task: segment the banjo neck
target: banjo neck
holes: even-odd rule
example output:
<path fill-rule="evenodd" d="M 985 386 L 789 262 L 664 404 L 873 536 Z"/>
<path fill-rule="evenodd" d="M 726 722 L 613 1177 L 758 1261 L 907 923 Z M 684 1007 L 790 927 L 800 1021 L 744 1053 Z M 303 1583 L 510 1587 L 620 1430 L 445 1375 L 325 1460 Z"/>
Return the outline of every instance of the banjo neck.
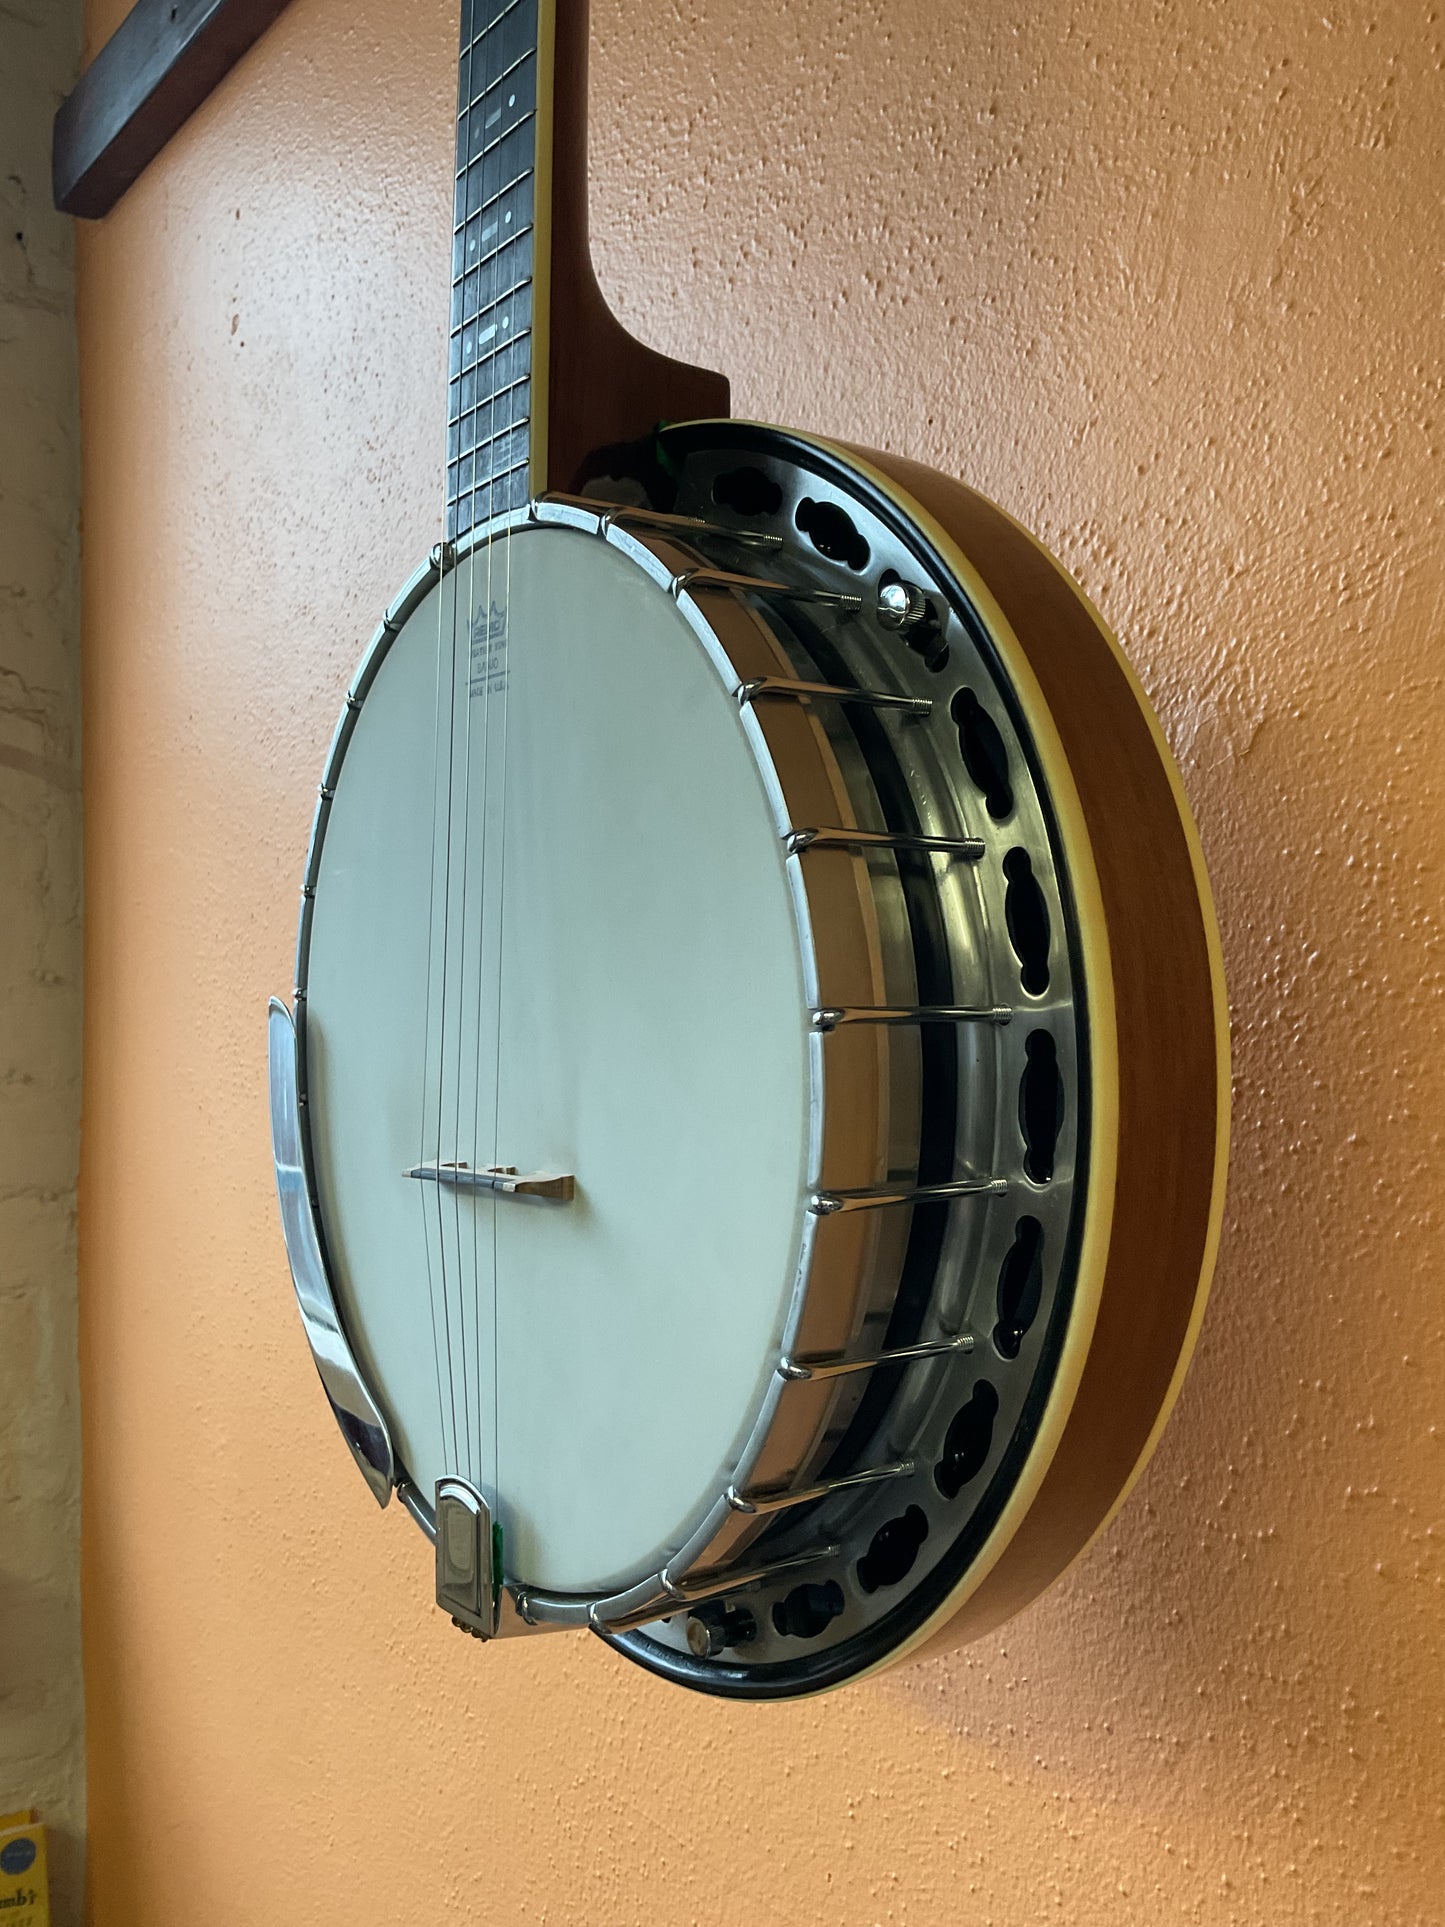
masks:
<path fill-rule="evenodd" d="M 607 450 L 648 436 L 660 421 L 726 416 L 730 403 L 726 377 L 659 355 L 630 336 L 608 308 L 590 263 L 587 201 L 587 0 L 462 0 L 457 115 L 448 406 L 447 533 L 452 540 L 548 491 L 577 489 L 607 468 Z"/>

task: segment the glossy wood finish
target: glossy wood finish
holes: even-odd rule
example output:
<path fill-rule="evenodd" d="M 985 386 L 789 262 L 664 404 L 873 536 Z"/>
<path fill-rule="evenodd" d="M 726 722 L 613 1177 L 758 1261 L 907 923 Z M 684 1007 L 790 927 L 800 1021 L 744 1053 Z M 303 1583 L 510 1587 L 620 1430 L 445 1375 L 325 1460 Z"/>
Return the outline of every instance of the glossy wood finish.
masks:
<path fill-rule="evenodd" d="M 1021 644 L 1052 718 L 1077 789 L 1103 902 L 1117 1020 L 1117 1181 L 1101 1301 L 1078 1392 L 1051 1465 L 1023 1521 L 987 1577 L 937 1635 L 940 1644 L 978 1637 L 1022 1609 L 1066 1568 L 1113 1513 L 1151 1448 L 1187 1361 L 1213 1264 L 1222 1199 L 1228 1045 L 1218 944 L 1196 841 L 1163 741 L 1120 652 L 1071 578 L 1026 532 L 983 496 L 914 462 L 869 451 L 854 451 L 936 521 L 981 575 Z"/>
<path fill-rule="evenodd" d="M 285 7 L 288 0 L 138 0 L 59 109 L 54 122 L 52 175 L 55 206 L 65 213 L 95 220 L 105 215 Z"/>
<path fill-rule="evenodd" d="M 731 407 L 727 377 L 663 356 L 633 338 L 609 310 L 593 271 L 588 238 L 587 151 L 588 0 L 555 0 L 555 20 L 547 441 L 542 487 L 566 490 L 607 469 L 603 450 L 648 436 L 659 422 L 725 416 Z"/>

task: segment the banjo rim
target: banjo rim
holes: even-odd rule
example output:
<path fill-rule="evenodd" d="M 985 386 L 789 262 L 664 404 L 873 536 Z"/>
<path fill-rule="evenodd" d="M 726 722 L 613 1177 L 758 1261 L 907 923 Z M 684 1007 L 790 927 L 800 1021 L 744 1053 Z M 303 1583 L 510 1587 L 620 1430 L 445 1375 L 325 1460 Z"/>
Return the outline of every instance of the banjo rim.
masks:
<path fill-rule="evenodd" d="M 770 1689 L 760 1679 L 744 1696 L 769 1697 L 824 1690 L 899 1661 L 948 1627 L 1001 1566 L 1042 1489 L 1065 1439 L 1090 1354 L 1110 1263 L 1119 1125 L 1119 1053 L 1109 929 L 1087 816 L 1056 718 L 999 598 L 942 519 L 882 465 L 892 460 L 774 429 L 729 422 L 668 431 L 683 437 L 707 436 L 711 429 L 731 443 L 802 451 L 840 471 L 850 487 L 874 497 L 939 559 L 941 580 L 955 579 L 986 622 L 989 639 L 1007 673 L 1010 699 L 1021 710 L 1055 827 L 1074 910 L 1068 935 L 1081 952 L 1088 1003 L 1090 1169 L 1066 1328 L 1041 1416 L 1007 1499 L 957 1582 L 907 1635 L 872 1660 L 802 1684 Z M 1048 552 L 1009 519 L 1009 526 L 1028 541 L 1037 565 L 1060 576 L 1121 669 L 1165 775 L 1188 849 L 1210 968 L 1218 1094 L 1228 1090 L 1227 1013 L 1224 1006 L 1222 958 L 1197 833 L 1157 720 L 1109 630 Z M 1027 1588 L 1031 1598 L 1104 1529 L 1148 1461 L 1180 1388 L 1202 1317 L 1221 1227 L 1228 1102 L 1217 1104 L 1215 1151 L 1208 1221 L 1186 1329 L 1166 1390 L 1126 1479 L 1088 1532 L 1054 1568 Z M 307 886 L 317 881 L 327 787 L 334 787 L 355 715 L 397 632 L 439 576 L 436 555 L 401 591 L 363 659 L 332 745 L 307 862 Z M 679 1678 L 676 1667 L 655 1665 L 645 1636 L 596 1626 L 597 1631 L 636 1661 Z M 298 939 L 298 989 L 304 989 L 312 898 L 306 896 Z M 431 1508 L 404 1482 L 398 1493 L 424 1530 L 433 1531 Z M 704 1676 L 687 1682 L 715 1692 L 739 1693 L 736 1685 Z M 529 518 L 526 511 L 498 519 L 515 527 Z"/>
<path fill-rule="evenodd" d="M 989 630 L 1044 766 L 1076 906 L 1084 889 L 1094 892 L 1095 917 L 1076 916 L 1074 938 L 1086 946 L 1090 1050 L 1091 1160 L 1107 1157 L 1112 1167 L 1106 1207 L 1097 1162 L 1091 1172 L 1078 1277 L 1087 1274 L 1091 1311 L 1086 1342 L 1072 1314 L 1044 1428 L 1032 1439 L 1019 1479 L 984 1542 L 957 1581 L 903 1638 L 867 1663 L 784 1690 L 713 1681 L 700 1671 L 688 1681 L 700 1690 L 756 1699 L 829 1690 L 880 1671 L 926 1648 L 941 1648 L 983 1635 L 1027 1605 L 1079 1558 L 1111 1522 L 1146 1467 L 1177 1400 L 1203 1323 L 1222 1231 L 1230 1121 L 1229 1019 L 1223 953 L 1202 845 L 1177 766 L 1152 705 L 1112 631 L 1078 584 L 1039 540 L 990 500 L 916 462 L 763 424 L 727 420 L 684 425 L 669 432 L 681 443 L 704 437 L 819 464 L 913 534 L 989 616 Z M 1204 972 L 1189 1018 L 1207 1023 L 1211 1046 L 1213 1122 L 1207 1191 L 1196 1216 L 1197 1262 L 1182 1277 L 1166 1280 L 1185 1312 L 1161 1393 L 1142 1402 L 1146 1419 L 1124 1475 L 1082 1521 L 1051 1519 L 1040 1536 L 1034 1510 L 1056 1471 L 1077 1465 L 1080 1440 L 1069 1436 L 1090 1366 L 1097 1363 L 1094 1340 L 1115 1267 L 1114 1231 L 1122 1116 L 1111 924 L 1095 857 L 1095 838 L 1064 739 L 1082 736 L 1081 718 L 1050 701 L 1005 602 L 1028 610 L 1042 583 L 1062 602 L 1075 623 L 1072 641 L 1091 643 L 1102 667 L 1117 672 L 1128 699 L 1127 717 L 1144 736 L 1130 748 L 1136 765 L 1165 786 L 1172 821 L 1184 843 Z M 662 1671 L 636 1634 L 614 1640 L 636 1663 Z M 1113 1049 L 1099 1051 L 1101 998 L 1106 1000 Z M 1067 1397 L 1057 1396 L 1066 1369 Z"/>

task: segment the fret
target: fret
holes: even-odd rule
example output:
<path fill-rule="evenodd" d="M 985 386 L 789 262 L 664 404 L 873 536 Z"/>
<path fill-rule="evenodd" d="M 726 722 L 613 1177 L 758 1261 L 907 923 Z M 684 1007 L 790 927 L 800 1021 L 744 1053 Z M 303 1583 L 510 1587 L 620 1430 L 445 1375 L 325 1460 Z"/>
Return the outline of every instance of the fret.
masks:
<path fill-rule="evenodd" d="M 460 224 L 451 236 L 451 278 L 454 283 L 469 268 L 479 268 L 487 257 L 532 227 L 532 173 L 526 173 L 487 206 Z"/>
<path fill-rule="evenodd" d="M 478 101 L 461 115 L 458 122 L 457 171 L 473 162 L 536 113 L 536 55 L 530 55 L 507 77 L 500 79 L 486 90 Z"/>
<path fill-rule="evenodd" d="M 500 433 L 529 419 L 531 406 L 530 377 L 526 375 L 490 394 L 479 404 L 449 421 L 447 450 L 449 463 L 484 445 Z"/>
<path fill-rule="evenodd" d="M 501 317 L 500 324 L 503 332 L 509 332 L 516 325 L 519 305 L 529 303 L 532 278 L 529 250 L 526 260 L 512 264 L 519 270 L 518 276 L 488 299 L 470 308 L 451 330 L 452 335 L 465 332 L 472 323 L 480 324 L 479 344 L 483 346 L 490 337 L 486 324 L 495 317 Z M 463 294 L 465 289 L 458 288 L 453 295 Z M 508 307 L 509 301 L 517 306 Z"/>
<path fill-rule="evenodd" d="M 492 253 L 454 283 L 452 305 L 452 332 L 503 301 L 511 294 L 530 283 L 533 275 L 531 228 Z"/>
<path fill-rule="evenodd" d="M 449 374 L 453 379 L 478 369 L 530 331 L 532 289 L 530 281 L 512 293 L 505 306 L 491 309 L 461 327 L 451 338 Z"/>
<path fill-rule="evenodd" d="M 526 462 L 529 445 L 529 423 L 524 421 L 496 436 L 490 437 L 475 450 L 462 456 L 448 467 L 448 490 L 453 499 L 472 494 L 484 486 L 494 474 L 503 474 Z"/>
<path fill-rule="evenodd" d="M 463 271 L 461 263 L 464 253 L 466 265 L 474 265 L 481 252 L 510 238 L 514 228 L 533 224 L 533 199 L 534 175 L 529 168 L 525 173 L 506 184 L 499 193 L 466 216 L 454 229 L 453 280 Z"/>
<path fill-rule="evenodd" d="M 460 55 L 457 106 L 458 117 L 467 112 L 486 91 L 517 71 L 537 47 L 537 0 L 517 0 L 517 4 L 486 34 L 483 42 L 475 42 Z"/>
<path fill-rule="evenodd" d="M 507 210 L 504 214 L 491 213 L 478 216 L 454 237 L 454 265 L 453 282 L 454 288 L 468 270 L 484 267 L 514 241 L 533 232 L 533 224 L 530 215 L 529 197 L 524 197 L 527 203 Z"/>
<path fill-rule="evenodd" d="M 530 344 L 528 336 L 524 335 L 520 339 L 510 340 L 486 363 L 461 375 L 453 385 L 448 423 L 455 422 L 486 406 L 491 393 L 508 387 L 530 375 Z"/>
<path fill-rule="evenodd" d="M 526 62 L 535 58 L 535 47 L 527 46 L 512 59 L 492 70 L 490 63 L 476 62 L 474 66 L 467 66 L 469 56 L 463 55 L 463 70 L 458 92 L 458 120 L 477 104 L 485 92 L 496 87 L 521 70 Z"/>
<path fill-rule="evenodd" d="M 528 496 L 532 399 L 531 335 L 534 264 L 539 68 L 539 0 L 462 0 L 458 88 L 449 367 L 447 466 L 448 529 L 455 537 L 524 502 Z"/>
<path fill-rule="evenodd" d="M 456 187 L 454 225 L 458 227 L 518 182 L 534 172 L 535 114 L 532 114 L 458 172 Z"/>
<path fill-rule="evenodd" d="M 485 36 L 503 27 L 508 18 L 521 11 L 530 11 L 534 32 L 536 20 L 536 0 L 476 0 L 462 0 L 461 44 L 463 52 L 474 51 Z"/>
<path fill-rule="evenodd" d="M 475 525 L 485 524 L 493 516 L 524 507 L 528 499 L 528 462 L 522 461 L 513 468 L 494 475 L 473 494 L 464 495 L 456 502 L 451 525 L 458 536 L 464 535 Z"/>
<path fill-rule="evenodd" d="M 488 450 L 495 451 L 506 436 L 530 423 L 530 383 L 523 380 L 488 403 L 451 423 L 448 432 L 448 472 L 470 455 L 481 454 L 484 462 L 489 459 Z"/>

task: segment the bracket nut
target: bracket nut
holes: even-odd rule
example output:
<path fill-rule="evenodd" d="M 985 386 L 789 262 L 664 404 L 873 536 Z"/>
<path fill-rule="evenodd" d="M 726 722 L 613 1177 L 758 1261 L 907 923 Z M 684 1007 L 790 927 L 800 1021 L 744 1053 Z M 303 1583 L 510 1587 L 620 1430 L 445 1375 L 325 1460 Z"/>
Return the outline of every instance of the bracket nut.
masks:
<path fill-rule="evenodd" d="M 901 631 L 914 627 L 930 618 L 931 610 L 927 598 L 920 586 L 894 578 L 884 583 L 878 591 L 877 614 L 880 624 L 890 629 Z"/>

